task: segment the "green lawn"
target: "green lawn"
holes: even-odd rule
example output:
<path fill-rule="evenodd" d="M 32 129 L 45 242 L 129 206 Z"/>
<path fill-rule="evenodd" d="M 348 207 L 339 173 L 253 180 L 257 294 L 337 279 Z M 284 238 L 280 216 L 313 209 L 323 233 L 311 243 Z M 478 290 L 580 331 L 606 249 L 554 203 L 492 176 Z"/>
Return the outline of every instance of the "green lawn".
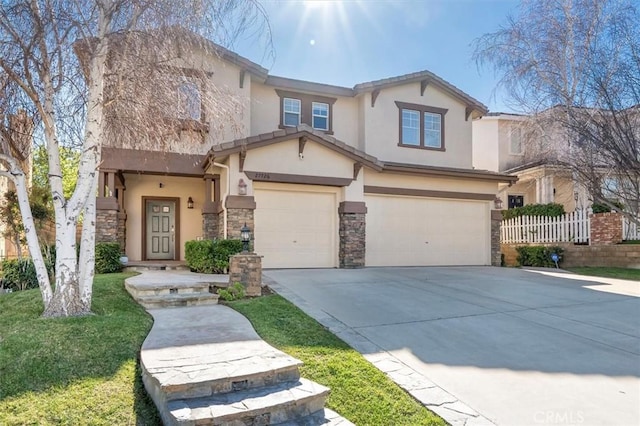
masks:
<path fill-rule="evenodd" d="M 5 425 L 156 425 L 160 423 L 155 407 L 143 389 L 137 361 L 140 347 L 152 324 L 152 320 L 139 305 L 132 300 L 124 289 L 123 280 L 132 274 L 97 275 L 94 285 L 93 315 L 79 318 L 51 319 L 40 318 L 43 309 L 39 289 L 0 296 L 0 424 Z"/>
<path fill-rule="evenodd" d="M 577 267 L 573 268 L 565 268 L 568 270 L 577 274 L 593 276 L 613 278 L 640 281 L 640 269 L 635 269 L 611 267 Z"/>
<path fill-rule="evenodd" d="M 265 341 L 304 362 L 300 375 L 331 388 L 331 394 L 326 405 L 358 425 L 445 425 L 444 421 L 421 405 L 345 343 L 280 296 L 273 295 L 264 297 L 227 303 L 250 319 L 257 332 Z"/>

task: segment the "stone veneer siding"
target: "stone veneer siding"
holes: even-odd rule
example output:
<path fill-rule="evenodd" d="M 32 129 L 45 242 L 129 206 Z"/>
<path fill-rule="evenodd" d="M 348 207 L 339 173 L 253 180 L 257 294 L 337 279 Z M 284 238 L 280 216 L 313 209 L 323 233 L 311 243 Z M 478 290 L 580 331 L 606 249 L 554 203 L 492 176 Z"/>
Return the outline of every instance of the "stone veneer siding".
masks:
<path fill-rule="evenodd" d="M 492 210 L 491 213 L 491 266 L 501 266 L 502 262 L 500 239 L 501 226 L 502 218 L 502 214 L 501 210 Z"/>
<path fill-rule="evenodd" d="M 230 257 L 229 274 L 229 285 L 232 285 L 237 282 L 241 283 L 245 289 L 246 296 L 261 296 L 262 280 L 262 275 L 261 256 L 254 253 L 241 253 Z"/>
<path fill-rule="evenodd" d="M 126 246 L 126 226 L 127 214 L 122 212 L 118 212 L 117 217 L 117 240 L 120 245 L 122 252 L 125 252 Z"/>
<path fill-rule="evenodd" d="M 212 239 L 219 238 L 219 230 L 222 229 L 219 225 L 219 213 L 202 213 L 203 227 L 203 239 Z"/>
<path fill-rule="evenodd" d="M 339 214 L 339 268 L 360 268 L 365 266 L 366 240 L 366 207 L 364 202 L 341 202 L 338 212 Z"/>
<path fill-rule="evenodd" d="M 119 242 L 118 237 L 118 233 L 119 223 L 117 210 L 97 210 L 96 215 L 96 243 L 105 242 Z"/>
<path fill-rule="evenodd" d="M 589 244 L 593 246 L 598 245 L 606 245 L 617 244 L 621 242 L 623 238 L 622 225 L 622 214 L 615 212 L 611 212 L 607 213 L 590 214 L 590 240 Z"/>

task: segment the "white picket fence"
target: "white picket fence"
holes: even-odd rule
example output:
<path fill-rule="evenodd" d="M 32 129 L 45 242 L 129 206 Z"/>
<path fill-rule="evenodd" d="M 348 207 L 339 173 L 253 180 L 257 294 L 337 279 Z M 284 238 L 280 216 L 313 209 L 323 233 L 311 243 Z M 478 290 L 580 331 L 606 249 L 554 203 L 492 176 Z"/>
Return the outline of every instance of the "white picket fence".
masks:
<path fill-rule="evenodd" d="M 589 210 L 579 210 L 556 217 L 536 216 L 522 216 L 504 220 L 502 221 L 501 232 L 501 243 L 548 243 L 563 242 L 584 243 L 588 242 L 590 231 Z"/>
<path fill-rule="evenodd" d="M 630 220 L 626 216 L 623 219 L 623 240 L 640 240 L 640 226 Z"/>

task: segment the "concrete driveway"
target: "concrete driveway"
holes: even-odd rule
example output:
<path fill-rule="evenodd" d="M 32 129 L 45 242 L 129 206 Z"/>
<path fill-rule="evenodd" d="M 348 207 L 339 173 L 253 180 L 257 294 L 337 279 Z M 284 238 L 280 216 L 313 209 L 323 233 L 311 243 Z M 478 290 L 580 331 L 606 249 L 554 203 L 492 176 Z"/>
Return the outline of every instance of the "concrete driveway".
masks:
<path fill-rule="evenodd" d="M 428 268 L 371 268 L 356 270 L 272 270 L 263 272 L 267 283 L 340 336 L 424 403 L 453 424 L 476 424 L 523 425 L 527 424 L 640 425 L 640 283 L 620 280 L 595 279 L 591 282 L 572 274 L 489 267 L 432 267 Z"/>

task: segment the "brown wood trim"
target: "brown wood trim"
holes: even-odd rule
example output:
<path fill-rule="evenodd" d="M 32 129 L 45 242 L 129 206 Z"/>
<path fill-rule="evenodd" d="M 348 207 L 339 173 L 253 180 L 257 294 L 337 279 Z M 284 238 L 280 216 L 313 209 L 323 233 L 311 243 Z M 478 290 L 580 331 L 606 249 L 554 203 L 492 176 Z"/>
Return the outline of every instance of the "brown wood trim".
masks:
<path fill-rule="evenodd" d="M 355 162 L 353 168 L 354 166 L 354 169 L 353 180 L 357 180 L 359 173 L 363 166 L 363 164 L 359 162 Z"/>
<path fill-rule="evenodd" d="M 141 258 L 143 261 L 147 261 L 146 246 L 146 225 L 147 213 L 146 207 L 147 201 L 175 201 L 175 229 L 176 227 L 174 245 L 174 260 L 180 260 L 180 230 L 181 226 L 180 219 L 180 198 L 176 197 L 166 197 L 142 196 L 142 230 L 141 228 L 142 241 L 141 248 L 142 246 Z"/>
<path fill-rule="evenodd" d="M 459 199 L 472 200 L 481 200 L 486 201 L 495 199 L 495 194 L 470 193 L 464 192 L 443 191 L 433 190 L 427 190 L 404 188 L 382 187 L 364 185 L 364 193 L 375 194 L 398 195 L 437 198 Z"/>
<path fill-rule="evenodd" d="M 465 109 L 465 121 L 468 121 L 469 117 L 470 117 L 474 110 L 474 108 L 472 107 L 467 106 Z"/>
<path fill-rule="evenodd" d="M 421 96 L 424 96 L 424 93 L 429 83 L 429 80 L 427 79 L 425 79 L 420 82 L 420 92 Z"/>
<path fill-rule="evenodd" d="M 417 104 L 395 101 L 395 103 L 399 110 L 399 120 L 398 125 L 399 133 L 398 146 L 403 147 L 415 148 L 436 151 L 446 151 L 445 144 L 445 116 L 448 111 L 448 109 L 441 108 Z M 408 145 L 402 143 L 402 109 L 417 111 L 420 113 L 420 145 Z M 429 147 L 425 145 L 424 130 L 424 113 L 426 112 L 440 115 L 441 119 L 441 143 L 440 147 Z"/>
<path fill-rule="evenodd" d="M 395 164 L 386 163 L 383 168 L 383 172 L 387 172 L 423 176 L 442 176 L 446 177 L 497 182 L 503 182 L 512 184 L 519 179 L 515 176 L 472 170 L 460 170 L 454 169 L 421 167 L 413 165 Z"/>
<path fill-rule="evenodd" d="M 371 107 L 373 108 L 380 93 L 380 89 L 374 89 L 371 93 Z"/>
<path fill-rule="evenodd" d="M 367 209 L 366 204 L 367 203 L 363 202 L 344 201 L 339 203 L 338 213 L 342 214 L 343 213 L 358 213 L 367 214 Z"/>
<path fill-rule="evenodd" d="M 216 201 L 214 202 L 210 202 L 203 205 L 202 212 L 204 214 L 210 214 L 212 213 L 217 214 L 221 213 L 224 209 L 221 201 Z"/>
<path fill-rule="evenodd" d="M 239 153 L 239 171 L 242 172 L 243 172 L 245 160 L 246 158 L 247 152 L 246 148 L 244 149 L 242 149 Z"/>
<path fill-rule="evenodd" d="M 302 157 L 302 156 L 304 152 L 304 148 L 306 143 L 308 139 L 306 136 L 302 136 L 300 137 L 299 138 L 299 155 L 301 159 Z"/>
<path fill-rule="evenodd" d="M 239 88 L 244 88 L 244 84 L 245 76 L 246 71 L 243 69 L 241 69 L 239 75 Z"/>
<path fill-rule="evenodd" d="M 331 186 L 343 187 L 350 185 L 353 179 L 349 178 L 342 178 L 318 176 L 301 175 L 277 173 L 249 171 L 244 171 L 246 176 L 253 181 L 300 184 Z"/>
<path fill-rule="evenodd" d="M 101 171 L 111 169 L 121 170 L 125 173 L 136 173 L 141 172 L 151 174 L 165 174 L 175 176 L 203 176 L 203 171 L 201 166 L 205 158 L 205 155 L 197 155 L 170 153 L 155 151 L 150 151 L 105 147 L 102 150 L 102 158 Z"/>
<path fill-rule="evenodd" d="M 289 91 L 278 89 L 274 89 L 280 98 L 280 119 L 278 127 L 286 129 L 287 128 L 284 124 L 284 98 L 296 99 L 300 101 L 301 110 L 300 111 L 300 124 L 306 124 L 313 128 L 313 111 L 312 106 L 313 102 L 320 103 L 324 103 L 328 105 L 328 129 L 313 129 L 315 130 L 329 134 L 333 134 L 333 106 L 337 99 L 335 98 Z"/>
<path fill-rule="evenodd" d="M 255 200 L 253 196 L 242 196 L 228 195 L 226 199 L 225 206 L 228 210 L 229 208 L 238 209 L 246 209 L 255 210 L 256 206 Z"/>
<path fill-rule="evenodd" d="M 117 198 L 112 196 L 108 197 L 104 197 L 98 196 L 100 197 L 96 197 L 96 210 L 114 210 L 119 211 L 119 204 Z"/>

